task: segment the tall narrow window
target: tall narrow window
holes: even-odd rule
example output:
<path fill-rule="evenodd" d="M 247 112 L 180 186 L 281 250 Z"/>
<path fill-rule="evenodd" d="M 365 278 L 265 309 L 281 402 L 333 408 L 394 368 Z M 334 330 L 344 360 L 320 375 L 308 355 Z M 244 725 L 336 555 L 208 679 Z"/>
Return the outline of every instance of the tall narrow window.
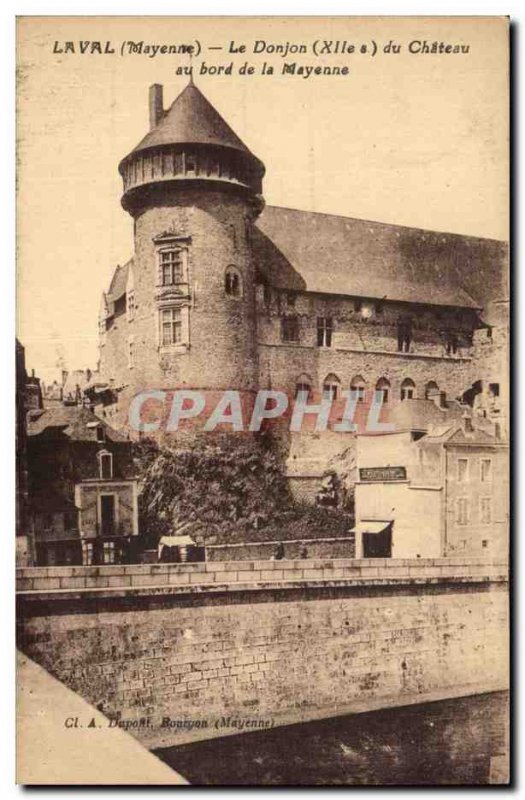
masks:
<path fill-rule="evenodd" d="M 111 479 L 113 476 L 113 459 L 112 454 L 105 451 L 103 451 L 98 454 L 99 462 L 99 473 L 101 479 Z"/>
<path fill-rule="evenodd" d="M 491 497 L 481 497 L 480 502 L 480 511 L 481 523 L 486 524 L 490 524 L 492 521 L 492 501 Z"/>
<path fill-rule="evenodd" d="M 168 346 L 182 342 L 182 327 L 181 308 L 170 308 L 161 310 L 161 342 L 162 346 Z"/>
<path fill-rule="evenodd" d="M 331 347 L 332 343 L 333 325 L 333 319 L 330 317 L 317 317 L 317 347 Z"/>
<path fill-rule="evenodd" d="M 128 321 L 132 321 L 134 319 L 135 307 L 135 295 L 133 289 L 127 293 L 127 315 Z"/>
<path fill-rule="evenodd" d="M 229 296 L 238 298 L 242 296 L 242 285 L 241 276 L 238 270 L 235 267 L 229 266 L 225 273 L 225 293 Z"/>
<path fill-rule="evenodd" d="M 492 459 L 481 459 L 481 482 L 490 482 L 492 479 Z"/>
<path fill-rule="evenodd" d="M 297 398 L 301 394 L 305 395 L 309 399 L 311 396 L 311 380 L 309 376 L 304 373 L 297 378 L 295 395 Z"/>
<path fill-rule="evenodd" d="M 281 321 L 281 337 L 283 342 L 299 342 L 299 322 L 297 316 L 289 316 L 287 317 L 283 317 Z"/>
<path fill-rule="evenodd" d="M 375 387 L 376 391 L 381 393 L 381 397 L 383 404 L 387 403 L 389 400 L 390 383 L 386 378 L 382 377 L 377 382 Z"/>
<path fill-rule="evenodd" d="M 128 368 L 133 368 L 135 363 L 134 341 L 131 338 L 128 342 Z"/>
<path fill-rule="evenodd" d="M 183 281 L 183 269 L 182 254 L 180 250 L 169 250 L 160 252 L 161 282 L 163 286 L 169 286 Z"/>
<path fill-rule="evenodd" d="M 468 499 L 465 497 L 461 497 L 457 499 L 456 510 L 456 523 L 459 525 L 468 525 Z"/>
<path fill-rule="evenodd" d="M 468 458 L 459 458 L 457 464 L 457 476 L 458 482 L 463 483 L 467 481 L 468 477 Z"/>
<path fill-rule="evenodd" d="M 447 355 L 457 354 L 459 344 L 457 335 L 452 332 L 448 332 L 446 340 L 446 351 Z"/>
<path fill-rule="evenodd" d="M 94 549 L 93 542 L 87 541 L 82 541 L 82 564 L 85 566 L 91 566 L 93 563 L 94 553 Z"/>
<path fill-rule="evenodd" d="M 412 336 L 412 328 L 410 320 L 406 319 L 403 319 L 399 321 L 397 329 L 398 347 L 398 352 L 410 352 Z"/>
<path fill-rule="evenodd" d="M 413 381 L 409 378 L 406 379 L 404 379 L 401 385 L 400 399 L 403 401 L 409 399 L 415 399 L 415 385 Z"/>
<path fill-rule="evenodd" d="M 97 442 L 100 443 L 105 443 L 106 439 L 106 436 L 105 429 L 102 425 L 98 425 L 96 428 Z"/>

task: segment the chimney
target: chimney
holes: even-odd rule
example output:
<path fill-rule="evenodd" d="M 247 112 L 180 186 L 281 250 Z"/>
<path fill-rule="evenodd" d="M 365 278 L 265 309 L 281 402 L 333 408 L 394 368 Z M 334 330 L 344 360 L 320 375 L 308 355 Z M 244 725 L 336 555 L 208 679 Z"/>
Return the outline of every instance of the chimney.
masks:
<path fill-rule="evenodd" d="M 463 422 L 464 430 L 467 433 L 471 433 L 475 430 L 474 429 L 473 421 L 471 416 L 467 414 L 464 414 L 463 418 Z"/>
<path fill-rule="evenodd" d="M 159 123 L 164 115 L 163 102 L 163 86 L 160 84 L 153 84 L 149 90 L 149 108 L 150 130 L 153 130 Z"/>

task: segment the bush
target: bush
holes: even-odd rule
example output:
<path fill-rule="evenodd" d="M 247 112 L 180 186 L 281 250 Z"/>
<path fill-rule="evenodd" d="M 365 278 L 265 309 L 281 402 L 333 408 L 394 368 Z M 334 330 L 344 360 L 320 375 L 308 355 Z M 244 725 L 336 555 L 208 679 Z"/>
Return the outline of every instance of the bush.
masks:
<path fill-rule="evenodd" d="M 184 525 L 188 526 L 185 530 L 203 541 L 234 529 L 245 534 L 267 524 L 275 513 L 289 505 L 290 501 L 287 485 L 277 456 L 260 440 L 225 435 L 211 439 L 198 438 L 188 449 L 155 448 L 151 443 L 139 443 L 136 448 L 135 457 L 138 468 L 142 474 L 140 490 L 140 528 L 147 533 L 147 546 L 155 546 L 159 536 L 175 532 Z"/>
<path fill-rule="evenodd" d="M 347 498 L 344 508 L 315 506 L 294 502 L 290 494 L 281 459 L 264 435 L 257 438 L 225 434 L 211 438 L 204 434 L 185 448 L 159 447 L 152 441 L 144 440 L 134 445 L 134 459 L 140 479 L 139 520 L 145 547 L 156 547 L 160 536 L 183 532 L 192 535 L 199 544 L 227 543 L 344 536 L 353 525 L 353 498 Z"/>

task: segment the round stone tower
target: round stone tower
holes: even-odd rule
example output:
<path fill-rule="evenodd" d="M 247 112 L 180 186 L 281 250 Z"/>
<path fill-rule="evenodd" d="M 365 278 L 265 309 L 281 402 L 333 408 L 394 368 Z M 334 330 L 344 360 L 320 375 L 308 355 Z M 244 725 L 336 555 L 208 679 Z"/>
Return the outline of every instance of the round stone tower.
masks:
<path fill-rule="evenodd" d="M 150 131 L 118 167 L 125 186 L 121 204 L 134 218 L 135 253 L 133 261 L 134 325 L 134 384 L 147 388 L 169 388 L 256 390 L 258 373 L 255 308 L 255 270 L 251 255 L 251 229 L 263 206 L 261 190 L 264 165 L 248 149 L 191 81 L 166 112 L 163 108 L 162 85 L 150 87 Z"/>

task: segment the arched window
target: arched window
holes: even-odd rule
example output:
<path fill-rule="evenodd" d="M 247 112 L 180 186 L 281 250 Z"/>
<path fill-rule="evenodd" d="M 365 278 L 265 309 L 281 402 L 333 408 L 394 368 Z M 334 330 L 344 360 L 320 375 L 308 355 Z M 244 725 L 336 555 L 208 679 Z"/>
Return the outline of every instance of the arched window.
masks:
<path fill-rule="evenodd" d="M 340 381 L 338 377 L 334 374 L 330 372 L 325 378 L 323 382 L 323 398 L 327 398 L 333 400 L 337 399 L 339 391 L 340 385 Z"/>
<path fill-rule="evenodd" d="M 389 400 L 390 382 L 386 378 L 382 377 L 377 381 L 375 388 L 376 392 L 380 392 L 382 395 L 382 402 L 386 404 Z"/>
<path fill-rule="evenodd" d="M 350 385 L 350 390 L 357 393 L 357 402 L 364 402 L 365 398 L 365 391 L 366 383 L 364 379 L 361 375 L 357 375 L 352 378 Z"/>
<path fill-rule="evenodd" d="M 415 384 L 409 377 L 403 380 L 401 387 L 401 391 L 400 396 L 402 401 L 408 399 L 415 399 Z"/>
<path fill-rule="evenodd" d="M 238 298 L 242 296 L 242 282 L 240 273 L 235 267 L 230 266 L 226 269 L 225 276 L 225 281 L 224 286 L 226 295 Z"/>
<path fill-rule="evenodd" d="M 425 399 L 434 399 L 438 396 L 440 392 L 439 387 L 435 381 L 429 381 L 425 387 Z"/>
<path fill-rule="evenodd" d="M 312 382 L 310 376 L 304 373 L 296 378 L 295 391 L 295 396 L 298 397 L 300 393 L 306 393 L 307 398 L 309 399 L 311 395 L 311 390 Z"/>

